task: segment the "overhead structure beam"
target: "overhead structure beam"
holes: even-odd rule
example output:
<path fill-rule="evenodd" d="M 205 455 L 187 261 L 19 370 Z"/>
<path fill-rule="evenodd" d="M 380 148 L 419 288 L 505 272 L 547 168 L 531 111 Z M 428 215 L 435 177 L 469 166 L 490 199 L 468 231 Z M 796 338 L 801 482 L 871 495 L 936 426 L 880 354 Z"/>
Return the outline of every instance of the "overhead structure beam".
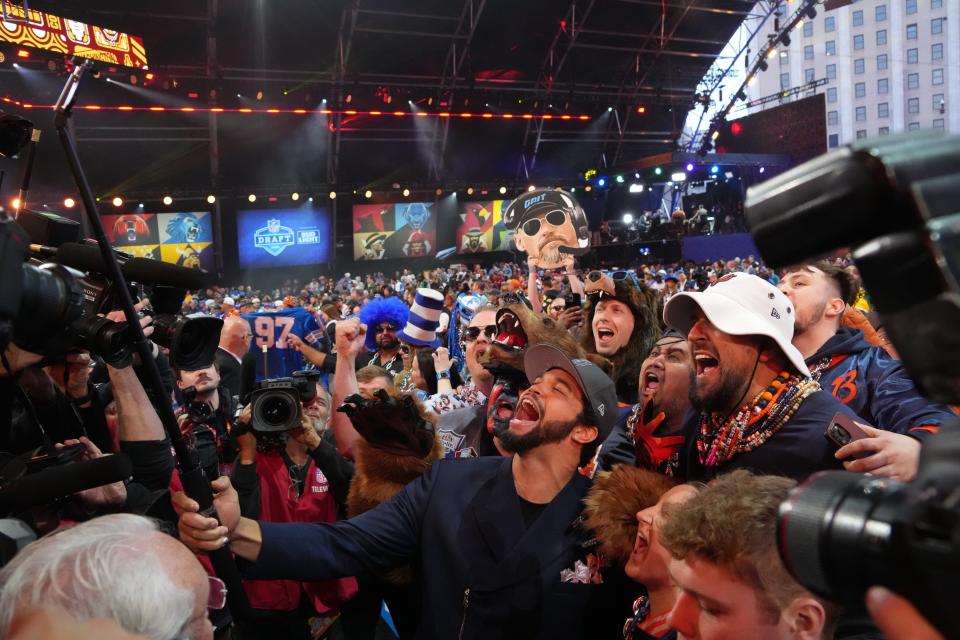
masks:
<path fill-rule="evenodd" d="M 360 0 L 350 0 L 349 4 L 343 9 L 336 45 L 335 54 L 333 84 L 334 99 L 333 103 L 339 110 L 333 118 L 332 128 L 330 132 L 328 160 L 327 165 L 327 181 L 334 186 L 337 182 L 339 167 L 339 155 L 341 139 L 341 130 L 343 114 L 339 112 L 343 97 L 343 87 L 346 76 L 348 63 L 352 46 L 353 35 L 358 17 Z"/>
<path fill-rule="evenodd" d="M 438 102 L 445 98 L 452 101 L 455 90 L 461 77 L 461 73 L 469 52 L 469 48 L 486 4 L 486 0 L 466 0 L 461 12 L 457 28 L 453 35 L 445 58 L 442 72 L 437 89 Z M 450 122 L 448 117 L 435 124 L 430 156 L 429 174 L 431 179 L 439 181 L 443 174 Z"/>

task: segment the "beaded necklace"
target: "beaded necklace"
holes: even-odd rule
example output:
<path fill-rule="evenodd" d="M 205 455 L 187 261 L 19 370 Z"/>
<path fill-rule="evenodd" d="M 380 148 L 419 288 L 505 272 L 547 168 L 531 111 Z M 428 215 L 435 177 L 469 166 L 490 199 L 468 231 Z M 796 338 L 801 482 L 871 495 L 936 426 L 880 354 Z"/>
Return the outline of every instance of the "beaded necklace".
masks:
<path fill-rule="evenodd" d="M 723 424 L 721 414 L 706 415 L 701 418 L 700 433 L 697 443 L 700 463 L 711 468 L 724 464 L 738 454 L 748 452 L 762 445 L 790 420 L 805 398 L 820 388 L 818 382 L 782 370 L 768 388 L 759 394 Z"/>

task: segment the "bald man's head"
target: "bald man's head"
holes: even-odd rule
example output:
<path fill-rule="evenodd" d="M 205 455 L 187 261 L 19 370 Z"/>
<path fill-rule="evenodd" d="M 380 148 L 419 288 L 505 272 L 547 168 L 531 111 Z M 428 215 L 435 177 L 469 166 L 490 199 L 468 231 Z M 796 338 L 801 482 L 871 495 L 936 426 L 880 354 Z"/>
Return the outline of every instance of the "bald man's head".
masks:
<path fill-rule="evenodd" d="M 235 316 L 225 316 L 224 323 L 221 332 L 219 346 L 225 350 L 240 358 L 249 350 L 252 334 L 249 323 L 241 317 Z"/>

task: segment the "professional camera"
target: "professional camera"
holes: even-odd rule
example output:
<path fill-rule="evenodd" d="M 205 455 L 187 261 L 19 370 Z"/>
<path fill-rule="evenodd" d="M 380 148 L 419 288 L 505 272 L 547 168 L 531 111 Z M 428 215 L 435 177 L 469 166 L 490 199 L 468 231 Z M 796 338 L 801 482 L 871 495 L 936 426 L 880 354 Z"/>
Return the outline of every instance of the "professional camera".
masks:
<path fill-rule="evenodd" d="M 214 410 L 211 404 L 206 402 L 196 400 L 197 390 L 195 386 L 189 386 L 182 389 L 182 393 L 185 401 L 185 413 L 194 425 L 205 424 L 214 418 Z"/>
<path fill-rule="evenodd" d="M 960 138 L 933 132 L 926 134 L 915 133 L 861 141 L 805 163 L 748 191 L 745 209 L 757 246 L 768 265 L 782 267 L 844 248 L 850 248 L 872 300 L 917 387 L 934 402 L 960 403 L 960 296 L 960 216 L 956 204 L 960 196 Z M 955 603 L 960 584 L 960 423 L 946 425 L 922 446 L 917 478 L 908 484 L 845 472 L 819 472 L 795 489 L 781 507 L 778 536 L 781 557 L 798 581 L 816 593 L 854 608 L 862 608 L 866 588 L 881 584 L 908 598 L 931 623 L 948 637 L 960 637 L 960 610 Z"/>
<path fill-rule="evenodd" d="M 301 407 L 310 405 L 316 399 L 316 385 L 320 374 L 316 371 L 297 371 L 292 377 L 262 380 L 256 383 L 250 394 L 250 403 L 252 416 L 251 427 L 255 432 L 266 433 L 284 432 L 299 427 L 301 423 L 302 411 Z"/>

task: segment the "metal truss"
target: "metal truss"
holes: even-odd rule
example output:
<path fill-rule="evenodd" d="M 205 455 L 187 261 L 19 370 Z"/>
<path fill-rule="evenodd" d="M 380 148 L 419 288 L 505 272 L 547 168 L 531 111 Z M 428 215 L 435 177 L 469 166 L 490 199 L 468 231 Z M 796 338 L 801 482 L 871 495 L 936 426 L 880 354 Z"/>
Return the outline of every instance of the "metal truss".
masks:
<path fill-rule="evenodd" d="M 343 98 L 343 89 L 358 16 L 360 0 L 351 0 L 350 4 L 343 11 L 335 50 L 333 79 L 334 105 L 341 105 Z M 337 113 L 333 118 L 329 148 L 327 168 L 327 179 L 330 184 L 336 184 L 339 170 L 339 156 L 341 141 L 342 113 Z"/>

